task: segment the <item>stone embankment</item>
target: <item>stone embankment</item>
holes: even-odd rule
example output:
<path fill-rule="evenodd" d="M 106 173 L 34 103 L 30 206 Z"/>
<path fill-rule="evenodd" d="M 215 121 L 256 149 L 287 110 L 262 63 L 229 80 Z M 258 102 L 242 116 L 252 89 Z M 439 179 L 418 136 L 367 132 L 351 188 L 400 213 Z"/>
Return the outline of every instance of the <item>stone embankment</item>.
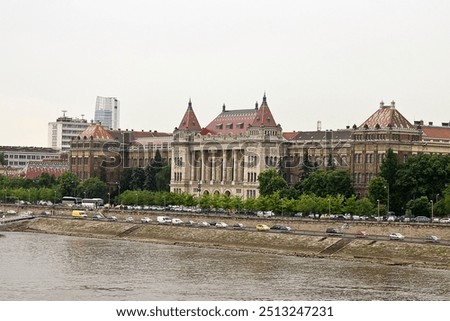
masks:
<path fill-rule="evenodd" d="M 166 213 L 168 216 L 180 218 L 184 221 L 192 220 L 196 222 L 204 221 L 211 222 L 223 221 L 230 225 L 237 222 L 245 224 L 250 229 L 240 230 L 196 227 L 180 225 L 165 225 L 155 224 L 157 213 L 147 213 L 113 212 L 120 220 L 132 215 L 136 223 L 113 222 L 82 219 L 43 217 L 2 227 L 10 231 L 22 231 L 99 238 L 104 238 L 156 243 L 246 251 L 307 257 L 332 258 L 347 260 L 363 260 L 392 265 L 408 265 L 450 269 L 450 246 L 442 244 L 413 243 L 394 241 L 331 237 L 323 235 L 303 235 L 292 233 L 255 232 L 255 224 L 264 223 L 270 226 L 277 223 L 288 225 L 299 231 L 323 233 L 327 227 L 341 227 L 342 222 L 309 220 L 290 218 L 264 219 L 252 217 L 238 217 L 210 215 L 202 216 L 190 214 Z M 359 230 L 365 230 L 370 235 L 385 236 L 393 232 L 399 232 L 409 237 L 422 238 L 430 234 L 438 235 L 443 240 L 450 240 L 450 226 L 430 225 L 412 225 L 389 223 L 359 222 L 350 224 L 345 233 L 352 234 Z M 148 216 L 153 220 L 153 224 L 140 224 L 140 217 Z"/>

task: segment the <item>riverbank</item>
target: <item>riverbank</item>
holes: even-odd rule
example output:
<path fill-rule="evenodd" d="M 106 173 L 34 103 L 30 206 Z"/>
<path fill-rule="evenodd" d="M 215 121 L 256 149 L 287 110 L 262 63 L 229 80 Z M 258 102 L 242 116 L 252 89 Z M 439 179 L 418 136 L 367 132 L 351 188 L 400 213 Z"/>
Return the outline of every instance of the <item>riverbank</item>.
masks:
<path fill-rule="evenodd" d="M 174 225 L 142 224 L 56 218 L 49 217 L 30 220 L 7 225 L 4 230 L 77 236 L 82 237 L 117 239 L 142 242 L 147 242 L 185 246 L 214 248 L 221 249 L 306 257 L 327 258 L 346 260 L 361 260 L 391 265 L 409 265 L 419 267 L 437 268 L 450 270 L 450 247 L 438 244 L 423 244 L 389 241 L 376 241 L 364 239 L 350 239 L 335 237 L 311 236 L 288 233 L 278 233 L 256 232 L 252 230 L 227 230 L 215 228 L 204 228 Z M 304 230 L 318 230 L 323 231 L 323 226 L 305 223 L 300 227 Z M 414 232 L 411 227 L 404 227 L 410 229 L 410 234 Z M 414 233 L 423 233 L 422 229 Z"/>

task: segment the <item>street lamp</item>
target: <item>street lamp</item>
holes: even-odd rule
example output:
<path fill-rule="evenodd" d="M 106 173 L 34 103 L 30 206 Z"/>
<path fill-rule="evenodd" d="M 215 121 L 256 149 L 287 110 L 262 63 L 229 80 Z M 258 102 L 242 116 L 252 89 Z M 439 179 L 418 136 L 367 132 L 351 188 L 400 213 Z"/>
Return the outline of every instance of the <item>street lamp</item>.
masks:
<path fill-rule="evenodd" d="M 380 220 L 380 201 L 381 200 L 377 199 L 377 205 L 378 219 L 378 223 Z"/>
<path fill-rule="evenodd" d="M 431 224 L 433 221 L 434 207 L 433 200 L 430 200 L 431 206 Z"/>
<path fill-rule="evenodd" d="M 108 204 L 111 205 L 111 201 L 110 194 L 108 191 L 107 195 L 108 193 Z"/>
<path fill-rule="evenodd" d="M 198 197 L 200 197 L 201 187 L 201 181 L 198 181 L 198 186 L 196 190 L 198 193 Z"/>
<path fill-rule="evenodd" d="M 331 213 L 331 200 L 332 199 L 328 198 L 328 214 L 330 217 Z"/>
<path fill-rule="evenodd" d="M 384 187 L 387 189 L 387 210 L 388 216 L 390 211 L 389 199 L 390 201 L 389 190 L 389 184 Z"/>

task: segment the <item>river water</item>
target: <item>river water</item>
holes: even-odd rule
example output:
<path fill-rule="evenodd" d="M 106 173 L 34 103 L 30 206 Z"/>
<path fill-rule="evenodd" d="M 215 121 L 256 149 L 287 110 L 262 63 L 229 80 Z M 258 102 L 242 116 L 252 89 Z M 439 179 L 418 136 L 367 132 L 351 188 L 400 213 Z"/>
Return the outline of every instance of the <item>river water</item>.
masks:
<path fill-rule="evenodd" d="M 37 300 L 104 301 L 128 300 L 133 301 L 171 301 L 288 300 L 332 300 L 433 301 L 449 300 L 450 296 L 450 271 L 400 266 L 387 266 L 370 263 L 296 257 L 211 249 L 194 248 L 146 243 L 27 233 L 1 232 L 5 236 L 0 238 L 0 300 L 7 301 Z"/>

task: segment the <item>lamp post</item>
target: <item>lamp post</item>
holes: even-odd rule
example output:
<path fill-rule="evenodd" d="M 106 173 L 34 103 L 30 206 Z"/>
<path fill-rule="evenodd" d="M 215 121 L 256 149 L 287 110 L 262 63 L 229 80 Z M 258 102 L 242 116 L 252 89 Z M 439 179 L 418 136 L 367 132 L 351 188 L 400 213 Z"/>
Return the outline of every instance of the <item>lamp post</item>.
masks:
<path fill-rule="evenodd" d="M 377 199 L 377 209 L 378 219 L 378 223 L 380 220 L 380 201 L 381 200 Z"/>
<path fill-rule="evenodd" d="M 111 201 L 110 194 L 108 191 L 107 195 L 108 193 L 108 204 L 111 205 Z"/>
<path fill-rule="evenodd" d="M 430 200 L 431 206 L 431 224 L 433 221 L 434 207 L 434 205 L 433 207 L 434 203 L 433 200 Z"/>
<path fill-rule="evenodd" d="M 198 185 L 197 189 L 196 189 L 198 193 L 198 197 L 200 198 L 201 188 L 201 181 L 198 181 Z"/>
<path fill-rule="evenodd" d="M 390 210 L 390 201 L 389 188 L 389 184 L 384 187 L 387 189 L 387 214 L 389 214 Z"/>

